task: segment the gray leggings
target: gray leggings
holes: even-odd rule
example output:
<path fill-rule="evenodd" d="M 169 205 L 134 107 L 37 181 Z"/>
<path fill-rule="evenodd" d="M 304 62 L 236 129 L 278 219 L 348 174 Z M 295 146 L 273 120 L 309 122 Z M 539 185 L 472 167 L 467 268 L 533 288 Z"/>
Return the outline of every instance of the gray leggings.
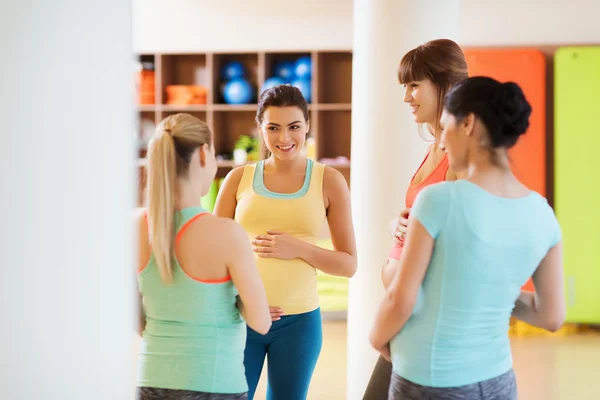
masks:
<path fill-rule="evenodd" d="M 248 398 L 247 393 L 233 394 L 221 394 L 200 392 L 184 390 L 165 389 L 145 387 L 138 387 L 137 400 L 247 400 Z"/>
<path fill-rule="evenodd" d="M 408 381 L 402 378 L 395 373 L 392 373 L 391 381 L 388 398 L 390 400 L 517 400 L 517 389 L 514 371 L 511 370 L 497 377 L 477 383 L 458 387 L 446 388 L 437 388 L 422 386 Z"/>

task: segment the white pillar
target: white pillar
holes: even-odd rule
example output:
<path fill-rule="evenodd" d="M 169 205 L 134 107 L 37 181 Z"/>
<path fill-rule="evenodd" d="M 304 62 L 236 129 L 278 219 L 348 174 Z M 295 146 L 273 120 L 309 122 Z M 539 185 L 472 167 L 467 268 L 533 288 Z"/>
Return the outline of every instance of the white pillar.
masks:
<path fill-rule="evenodd" d="M 403 103 L 404 92 L 397 78 L 398 65 L 403 55 L 411 49 L 432 39 L 447 38 L 458 41 L 459 0 L 426 0 L 417 2 L 404 0 L 354 0 L 352 139 L 352 153 L 351 194 L 358 253 L 358 272 L 350 283 L 349 293 L 347 371 L 347 400 L 361 400 L 378 355 L 370 346 L 367 338 L 374 319 L 374 314 L 383 294 L 383 288 L 380 277 L 381 267 L 392 244 L 388 231 L 388 223 L 404 206 L 404 196 L 410 179 L 424 156 L 427 144 L 420 137 L 407 105 Z"/>
<path fill-rule="evenodd" d="M 32 399 L 90 400 L 129 399 L 134 397 L 134 281 L 132 212 L 135 188 L 134 169 L 135 147 L 133 96 L 133 57 L 131 47 L 131 2 L 120 0 L 85 2 L 77 0 L 3 1 L 0 11 L 2 62 L 0 77 L 1 138 L 0 155 L 1 196 L 0 204 L 0 352 L 2 359 L 0 378 L 0 398 L 17 400 Z"/>

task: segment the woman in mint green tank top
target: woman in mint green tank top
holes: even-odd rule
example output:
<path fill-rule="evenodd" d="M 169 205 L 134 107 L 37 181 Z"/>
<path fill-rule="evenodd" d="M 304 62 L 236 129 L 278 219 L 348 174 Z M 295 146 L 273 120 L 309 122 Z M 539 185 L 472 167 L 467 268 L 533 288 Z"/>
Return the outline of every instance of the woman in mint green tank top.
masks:
<path fill-rule="evenodd" d="M 149 146 L 148 159 L 147 209 L 138 210 L 137 219 L 139 236 L 138 286 L 141 298 L 142 339 L 138 356 L 137 375 L 138 399 L 211 400 L 246 399 L 248 390 L 243 361 L 247 324 L 262 335 L 270 329 L 271 321 L 267 300 L 245 231 L 233 221 L 215 217 L 200 207 L 200 198 L 208 192 L 217 170 L 211 132 L 205 123 L 188 114 L 176 114 L 165 119 L 158 125 L 156 133 Z"/>
<path fill-rule="evenodd" d="M 441 144 L 447 153 L 450 166 L 455 172 L 466 172 L 467 179 L 431 185 L 419 192 L 411 211 L 407 237 L 399 267 L 378 310 L 370 344 L 392 362 L 393 370 L 388 399 L 410 400 L 426 398 L 445 399 L 493 399 L 516 400 L 517 391 L 508 332 L 511 315 L 532 325 L 552 331 L 558 330 L 564 321 L 565 309 L 563 288 L 561 228 L 545 198 L 523 186 L 511 171 L 507 152 L 528 129 L 531 108 L 519 86 L 513 82 L 502 83 L 486 77 L 471 77 L 456 84 L 445 97 L 442 124 Z M 411 315 L 421 286 L 423 294 L 419 312 Z M 531 276 L 536 293 L 520 290 Z"/>

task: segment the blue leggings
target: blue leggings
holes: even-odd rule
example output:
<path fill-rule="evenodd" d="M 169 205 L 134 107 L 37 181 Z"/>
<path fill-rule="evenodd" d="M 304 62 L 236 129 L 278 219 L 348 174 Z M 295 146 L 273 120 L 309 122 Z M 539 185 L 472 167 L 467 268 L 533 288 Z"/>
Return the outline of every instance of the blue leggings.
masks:
<path fill-rule="evenodd" d="M 320 308 L 310 312 L 296 315 L 284 316 L 279 321 L 274 321 L 269 332 L 263 336 L 248 328 L 244 362 L 246 376 L 249 388 L 248 395 L 249 400 L 253 399 L 264 364 L 265 356 L 267 356 L 268 377 L 267 400 L 305 400 L 307 396 L 311 378 L 322 347 L 322 325 Z"/>

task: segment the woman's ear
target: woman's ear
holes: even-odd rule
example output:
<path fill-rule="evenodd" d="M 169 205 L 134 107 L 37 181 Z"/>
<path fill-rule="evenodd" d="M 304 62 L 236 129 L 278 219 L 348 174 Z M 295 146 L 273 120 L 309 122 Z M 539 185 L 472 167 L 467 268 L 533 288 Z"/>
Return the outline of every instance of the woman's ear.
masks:
<path fill-rule="evenodd" d="M 205 167 L 206 166 L 207 154 L 208 150 L 209 152 L 209 146 L 206 144 L 202 144 L 198 149 L 199 154 L 199 158 L 201 167 Z"/>
<path fill-rule="evenodd" d="M 470 113 L 460 122 L 462 130 L 464 131 L 466 136 L 470 136 L 473 135 L 476 118 L 474 113 Z"/>
<path fill-rule="evenodd" d="M 265 135 L 264 133 L 261 125 L 257 125 L 257 128 L 256 137 L 259 141 L 264 142 L 265 140 Z"/>

